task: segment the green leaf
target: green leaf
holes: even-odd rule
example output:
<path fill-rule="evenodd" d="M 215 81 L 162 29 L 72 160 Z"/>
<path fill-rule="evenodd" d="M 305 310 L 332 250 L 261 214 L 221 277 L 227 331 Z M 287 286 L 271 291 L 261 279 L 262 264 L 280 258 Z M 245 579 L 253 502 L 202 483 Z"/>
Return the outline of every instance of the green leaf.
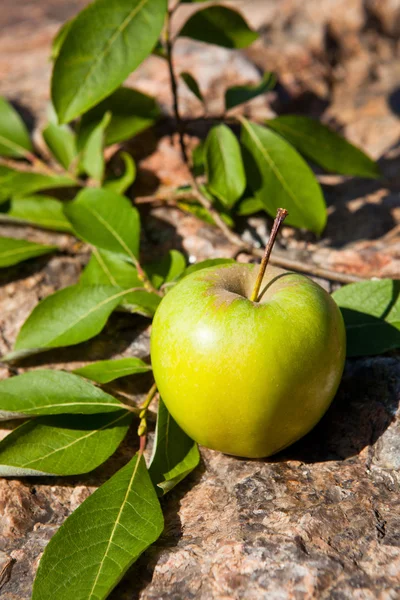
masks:
<path fill-rule="evenodd" d="M 50 151 L 56 160 L 57 160 L 67 171 L 77 155 L 76 137 L 73 131 L 66 125 L 59 125 L 49 122 L 42 132 L 43 138 Z"/>
<path fill-rule="evenodd" d="M 149 473 L 154 485 L 160 488 L 159 495 L 164 495 L 172 489 L 198 466 L 200 459 L 200 455 L 197 445 L 177 424 L 169 413 L 161 397 L 159 402 L 157 423 L 152 457 L 149 469 Z"/>
<path fill-rule="evenodd" d="M 69 19 L 71 20 L 67 21 L 61 26 L 53 40 L 52 45 L 51 53 L 50 57 L 52 61 L 55 61 L 59 54 L 61 48 L 70 29 L 73 23 L 73 19 Z"/>
<path fill-rule="evenodd" d="M 103 189 L 104 189 L 120 194 L 124 194 L 128 188 L 132 185 L 136 177 L 136 166 L 134 161 L 130 154 L 126 152 L 121 152 L 120 156 L 123 159 L 125 171 L 121 176 L 111 179 L 106 180 L 103 185 Z"/>
<path fill-rule="evenodd" d="M 183 274 L 183 277 L 202 269 L 222 264 L 227 264 L 235 262 L 233 259 L 223 258 L 216 258 L 214 259 L 208 259 L 191 265 L 187 268 Z"/>
<path fill-rule="evenodd" d="M 0 420 L 19 417 L 43 415 L 70 414 L 88 414 L 112 412 L 123 408 L 119 401 L 76 375 L 57 370 L 36 370 L 0 381 Z"/>
<path fill-rule="evenodd" d="M 52 80 L 52 99 L 61 123 L 68 122 L 82 114 L 112 93 L 126 78 L 151 52 L 157 41 L 163 25 L 167 9 L 167 0 L 100 0 L 96 0 L 79 13 L 73 21 L 60 50 L 54 65 Z"/>
<path fill-rule="evenodd" d="M 34 196 L 19 198 L 14 198 L 11 202 L 10 210 L 7 214 L 12 220 L 25 223 L 33 224 L 45 229 L 60 231 L 71 232 L 72 228 L 69 222 L 66 218 L 63 211 L 63 203 L 57 199 L 46 196 L 36 195 Z"/>
<path fill-rule="evenodd" d="M 198 84 L 195 78 L 188 72 L 182 72 L 180 75 L 182 79 L 190 91 L 196 96 L 198 100 L 204 104 L 204 98 L 202 94 Z"/>
<path fill-rule="evenodd" d="M 44 245 L 20 239 L 0 237 L 0 267 L 6 267 L 17 264 L 25 260 L 43 255 L 54 251 L 58 249 L 57 246 Z"/>
<path fill-rule="evenodd" d="M 276 81 L 275 76 L 269 72 L 265 72 L 261 81 L 261 82 L 255 85 L 250 85 L 234 86 L 227 89 L 225 93 L 225 107 L 227 111 L 239 105 L 247 102 L 269 91 L 274 88 Z"/>
<path fill-rule="evenodd" d="M 264 206 L 260 199 L 252 197 L 244 198 L 240 203 L 237 209 L 236 214 L 240 216 L 247 216 L 258 212 L 264 210 Z"/>
<path fill-rule="evenodd" d="M 195 216 L 205 222 L 214 226 L 215 226 L 214 220 L 209 211 L 196 201 L 193 200 L 185 201 L 182 195 L 182 200 L 177 199 L 177 204 L 178 208 Z M 205 185 L 199 185 L 204 196 L 206 196 L 218 211 L 221 217 L 230 228 L 234 226 L 233 220 L 228 211 L 217 198 L 212 195 Z M 185 186 L 177 189 L 180 193 L 186 190 L 190 193 L 193 189 L 189 186 Z"/>
<path fill-rule="evenodd" d="M 122 289 L 139 288 L 143 288 L 143 284 L 139 278 L 136 268 L 116 254 L 94 248 L 91 257 L 81 276 L 80 281 L 82 285 L 111 285 Z M 122 301 L 126 301 L 125 297 Z"/>
<path fill-rule="evenodd" d="M 48 417 L 39 417 L 24 423 L 3 439 L 0 443 L 0 476 L 7 476 L 74 475 L 90 472 L 108 459 L 115 451 L 124 438 L 132 420 L 132 413 L 124 411 L 117 411 L 107 414 L 75 415 L 59 415 Z"/>
<path fill-rule="evenodd" d="M 304 227 L 320 235 L 325 226 L 327 217 L 325 204 L 321 189 L 313 173 L 301 156 L 282 137 L 263 127 L 242 119 L 242 143 L 245 149 L 244 155 L 247 180 L 256 198 L 262 201 L 265 209 L 272 217 L 276 216 L 277 207 L 287 208 L 289 215 L 285 222 L 296 227 Z"/>
<path fill-rule="evenodd" d="M 0 204 L 14 196 L 22 196 L 34 193 L 42 190 L 77 186 L 76 182 L 72 177 L 66 176 L 52 176 L 31 172 L 15 170 L 5 166 L 0 165 Z"/>
<path fill-rule="evenodd" d="M 80 368 L 73 371 L 76 374 L 94 381 L 98 383 L 103 384 L 113 381 L 116 379 L 130 375 L 151 371 L 151 366 L 145 363 L 140 358 L 121 358 L 123 359 L 98 361 Z M 0 383 L 0 393 L 1 391 L 1 381 Z"/>
<path fill-rule="evenodd" d="M 81 504 L 64 523 L 50 541 L 40 562 L 33 590 L 32 600 L 46 600 L 51 597 L 61 600 L 102 600 L 106 598 L 128 569 L 149 546 L 158 539 L 163 530 L 163 517 L 160 505 L 147 471 L 144 459 L 141 455 L 137 455 L 125 466 Z"/>
<path fill-rule="evenodd" d="M 197 12 L 189 18 L 179 33 L 179 36 L 185 36 L 202 42 L 209 43 L 228 48 L 237 49 L 248 47 L 258 38 L 258 34 L 250 29 L 243 17 L 237 11 L 221 6 L 211 6 Z"/>
<path fill-rule="evenodd" d="M 345 321 L 347 340 L 347 356 L 360 356 L 377 355 L 400 347 L 400 281 L 387 279 L 375 281 L 368 281 L 347 285 L 333 293 L 333 297 L 341 309 Z"/>
<path fill-rule="evenodd" d="M 376 178 L 381 175 L 379 166 L 363 152 L 332 130 L 318 121 L 304 116 L 285 115 L 265 122 L 268 126 L 281 135 L 300 152 L 306 157 L 326 170 L 335 173 L 370 178 Z"/>
<path fill-rule="evenodd" d="M 246 185 L 246 178 L 239 143 L 229 127 L 222 124 L 212 128 L 207 138 L 205 148 L 205 159 L 206 171 L 208 179 L 208 188 L 226 207 L 231 208 L 244 192 Z"/>
<path fill-rule="evenodd" d="M 105 189 L 86 189 L 81 191 L 73 202 L 66 204 L 64 209 L 67 217 L 72 224 L 75 232 L 81 239 L 103 250 L 107 250 L 129 258 L 135 264 L 139 253 L 140 221 L 139 214 L 126 197 Z"/>
<path fill-rule="evenodd" d="M 210 225 L 215 225 L 215 223 L 209 212 L 203 207 L 199 203 L 193 202 L 177 201 L 177 205 L 179 209 L 192 215 Z M 227 217 L 221 215 L 224 220 L 229 226 L 233 226 L 233 221 L 229 216 Z"/>
<path fill-rule="evenodd" d="M 135 291 L 126 295 L 127 302 L 123 304 L 124 308 L 131 313 L 135 313 L 147 317 L 152 318 L 162 298 L 157 294 L 145 291 Z"/>
<path fill-rule="evenodd" d="M 34 309 L 21 328 L 15 344 L 14 351 L 6 356 L 2 360 L 14 360 L 22 356 L 33 354 L 40 350 L 78 344 L 95 336 L 102 330 L 109 316 L 127 292 L 111 286 L 91 286 L 85 287 L 78 284 L 60 290 L 42 300 Z"/>
<path fill-rule="evenodd" d="M 99 184 L 102 182 L 104 174 L 105 162 L 104 158 L 105 132 L 111 120 L 111 113 L 107 112 L 102 119 L 93 129 L 88 136 L 82 149 L 81 165 L 86 174 L 88 175 Z"/>
<path fill-rule="evenodd" d="M 186 260 L 182 253 L 176 250 L 171 250 L 159 261 L 157 261 L 145 266 L 146 272 L 155 288 L 160 288 L 163 283 L 168 283 L 173 281 L 185 270 L 186 264 Z"/>
<path fill-rule="evenodd" d="M 121 257 L 110 252 L 100 251 L 94 247 L 91 259 L 86 268 L 82 274 L 80 281 L 82 285 L 90 286 L 99 284 L 112 285 L 118 289 L 133 290 L 126 293 L 121 299 L 120 304 L 124 309 L 132 313 L 137 313 L 147 317 L 152 317 L 160 301 L 160 297 L 156 294 L 147 292 L 143 287 L 143 282 L 139 279 L 137 271 L 130 263 L 125 262 Z"/>
<path fill-rule="evenodd" d="M 135 89 L 124 87 L 120 87 L 114 93 L 83 115 L 79 129 L 79 133 L 80 137 L 85 138 L 94 125 L 100 122 L 106 112 L 112 112 L 111 120 L 106 132 L 105 143 L 108 145 L 121 142 L 131 138 L 153 125 L 160 116 L 160 110 L 154 98 Z"/>
<path fill-rule="evenodd" d="M 4 98 L 0 96 L 0 155 L 17 158 L 24 157 L 26 153 L 33 150 L 29 135 L 24 123 L 19 115 L 13 107 Z"/>

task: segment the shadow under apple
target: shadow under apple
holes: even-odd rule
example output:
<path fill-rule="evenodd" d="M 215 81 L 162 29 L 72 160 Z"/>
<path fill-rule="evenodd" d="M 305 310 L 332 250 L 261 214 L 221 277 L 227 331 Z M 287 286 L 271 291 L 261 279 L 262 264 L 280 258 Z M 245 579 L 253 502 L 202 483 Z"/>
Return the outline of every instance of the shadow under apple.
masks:
<path fill-rule="evenodd" d="M 284 462 L 288 460 L 297 460 L 307 463 L 311 463 L 352 458 L 361 453 L 364 448 L 374 445 L 385 432 L 394 420 L 399 403 L 398 384 L 400 373 L 400 361 L 396 355 L 351 359 L 347 360 L 343 378 L 337 394 L 330 408 L 314 429 L 306 436 L 274 457 L 267 459 L 272 462 Z"/>

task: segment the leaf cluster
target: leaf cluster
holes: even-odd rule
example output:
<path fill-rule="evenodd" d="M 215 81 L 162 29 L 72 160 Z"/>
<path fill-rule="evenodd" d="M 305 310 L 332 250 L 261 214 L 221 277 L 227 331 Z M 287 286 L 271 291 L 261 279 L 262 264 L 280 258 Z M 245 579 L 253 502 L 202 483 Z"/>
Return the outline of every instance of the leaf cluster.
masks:
<path fill-rule="evenodd" d="M 53 43 L 52 106 L 41 134 L 50 158 L 47 162 L 35 147 L 20 116 L 5 99 L 0 99 L 0 216 L 7 222 L 28 224 L 73 235 L 91 248 L 90 258 L 77 284 L 60 290 L 39 302 L 22 326 L 12 351 L 1 360 L 10 362 L 49 349 L 79 344 L 99 334 L 114 311 L 124 311 L 151 319 L 161 299 L 183 276 L 230 259 L 215 259 L 188 266 L 183 254 L 173 249 L 158 261 L 142 264 L 140 248 L 141 222 L 139 211 L 126 194 L 136 177 L 136 166 L 130 154 L 123 149 L 123 143 L 154 124 L 162 115 L 155 99 L 138 90 L 123 86 L 125 79 L 151 52 L 171 64 L 171 50 L 179 36 L 232 49 L 245 48 L 259 38 L 237 10 L 216 4 L 202 6 L 202 0 L 180 0 L 199 5 L 172 41 L 169 36 L 167 0 L 96 0 L 60 29 Z M 69 517 L 48 545 L 40 563 L 33 591 L 33 600 L 83 598 L 106 598 L 133 562 L 163 533 L 163 518 L 159 499 L 197 467 L 200 459 L 197 445 L 178 427 L 160 397 L 152 455 L 148 469 L 143 455 L 149 407 L 154 395 L 154 385 L 142 406 L 133 405 L 101 388 L 119 378 L 151 373 L 151 366 L 138 357 L 99 361 L 71 371 L 34 370 L 0 382 L 0 420 L 21 419 L 21 424 L 0 443 L 0 476 L 65 476 L 86 473 L 100 466 L 114 453 L 138 418 L 140 447 L 136 454 Z M 192 155 L 193 177 L 202 177 L 197 187 L 230 228 L 236 219 L 262 210 L 272 216 L 281 204 L 289 210 L 289 224 L 321 234 L 326 224 L 326 206 L 321 188 L 307 160 L 330 172 L 363 177 L 379 177 L 378 167 L 370 158 L 323 124 L 305 117 L 283 116 L 259 124 L 234 115 L 239 106 L 267 93 L 275 84 L 275 76 L 266 72 L 258 84 L 231 86 L 225 93 L 225 113 Z M 349 357 L 385 352 L 400 346 L 400 303 L 397 283 L 387 279 L 351 285 L 333 293 L 346 321 Z M 0 267 L 10 267 L 22 261 L 57 251 L 57 247 L 22 239 L 4 238 L 0 238 Z M 176 196 L 178 207 L 214 224 L 213 213 L 192 198 L 190 185 Z M 192 74 L 184 71 L 180 79 L 206 109 L 206 97 Z M 105 158 L 114 147 L 121 168 L 115 172 Z"/>

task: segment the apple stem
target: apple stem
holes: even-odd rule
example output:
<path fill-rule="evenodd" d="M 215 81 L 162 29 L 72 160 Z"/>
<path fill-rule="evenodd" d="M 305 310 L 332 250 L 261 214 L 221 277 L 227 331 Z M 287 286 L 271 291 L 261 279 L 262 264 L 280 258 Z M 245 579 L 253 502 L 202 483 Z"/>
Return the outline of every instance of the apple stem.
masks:
<path fill-rule="evenodd" d="M 280 227 L 288 214 L 287 210 L 282 208 L 278 208 L 276 217 L 274 221 L 270 236 L 261 262 L 259 271 L 250 299 L 253 302 L 257 302 L 261 286 L 265 273 L 269 260 L 271 252 L 275 242 Z"/>

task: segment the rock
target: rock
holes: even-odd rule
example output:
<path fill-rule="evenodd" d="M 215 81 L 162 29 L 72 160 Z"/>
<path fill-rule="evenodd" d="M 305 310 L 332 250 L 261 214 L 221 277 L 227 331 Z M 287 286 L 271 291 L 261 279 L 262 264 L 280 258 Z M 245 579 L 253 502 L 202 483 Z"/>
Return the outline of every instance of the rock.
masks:
<path fill-rule="evenodd" d="M 378 22 L 385 34 L 386 34 L 395 38 L 400 34 L 400 5 L 398 0 L 366 0 L 365 4 L 365 8 L 370 19 L 374 19 Z"/>
<path fill-rule="evenodd" d="M 400 365 L 397 353 L 386 356 L 349 360 L 336 401 L 314 431 L 284 453 L 265 461 L 240 460 L 203 449 L 201 466 L 162 501 L 166 522 L 164 534 L 137 562 L 111 596 L 115 599 L 278 600 L 329 599 L 394 600 L 400 596 L 400 462 L 398 406 L 400 395 Z M 382 181 L 351 180 L 331 175 L 320 176 L 329 208 L 328 228 L 320 241 L 305 232 L 287 228 L 279 243 L 290 258 L 360 275 L 400 277 L 399 149 L 400 123 L 396 92 L 400 82 L 398 55 L 398 1 L 327 0 L 242 1 L 234 3 L 261 32 L 261 40 L 244 54 L 181 40 L 174 58 L 179 71 L 188 70 L 198 79 L 210 113 L 220 113 L 225 88 L 234 83 L 258 81 L 260 69 L 278 71 L 278 91 L 256 100 L 245 109 L 259 121 L 275 113 L 298 112 L 322 118 L 378 158 L 385 177 Z M 82 477 L 5 479 L 0 480 L 0 593 L 3 600 L 29 600 L 38 561 L 49 539 L 74 509 L 133 455 L 137 443 L 133 430 L 116 454 L 95 472 Z M 23 109 L 29 125 L 44 118 L 49 92 L 50 64 L 47 60 L 51 40 L 61 23 L 88 2 L 82 0 L 66 3 L 55 0 L 29 3 L 23 12 L 15 1 L 3 0 L 0 18 L 0 91 Z M 21 227 L 0 226 L 0 234 L 58 244 L 62 251 L 3 271 L 0 295 L 0 354 L 8 353 L 24 320 L 42 297 L 77 281 L 90 251 L 67 236 Z M 161 257 L 171 248 L 181 249 L 191 261 L 220 256 L 232 256 L 236 250 L 217 230 L 163 201 L 141 205 L 143 260 Z M 150 327 L 147 319 L 114 313 L 101 335 L 80 345 L 39 354 L 18 364 L 18 372 L 43 367 L 72 369 L 94 360 L 127 356 L 148 357 Z M 128 145 L 140 167 L 134 196 L 148 197 L 189 181 L 182 162 L 171 118 L 154 131 L 144 133 Z M 169 74 L 162 60 L 152 56 L 129 79 L 129 83 L 157 96 L 167 114 L 170 110 Z M 152 383 L 149 375 L 118 380 L 108 389 L 140 400 Z M 263 215 L 237 223 L 246 238 L 265 242 L 270 221 Z M 182 110 L 186 120 L 203 115 L 201 104 L 181 85 Z M 210 124 L 190 124 L 198 140 Z M 9 424 L 0 433 L 3 438 L 16 423 Z M 0 378 L 8 376 L 7 368 L 0 368 Z"/>

